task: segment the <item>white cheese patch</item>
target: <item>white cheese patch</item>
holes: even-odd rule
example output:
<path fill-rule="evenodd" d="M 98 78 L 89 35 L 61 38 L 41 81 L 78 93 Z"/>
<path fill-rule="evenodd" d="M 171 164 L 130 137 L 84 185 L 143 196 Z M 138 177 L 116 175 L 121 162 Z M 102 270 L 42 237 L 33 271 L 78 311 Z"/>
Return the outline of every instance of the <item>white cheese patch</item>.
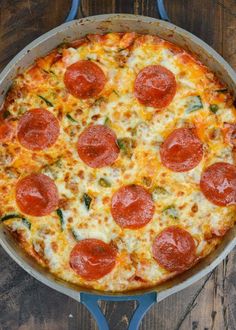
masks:
<path fill-rule="evenodd" d="M 76 49 L 72 48 L 68 48 L 67 51 L 68 54 L 65 56 L 63 56 L 63 62 L 65 65 L 65 67 L 67 67 L 73 64 L 81 59 L 81 58 L 78 51 Z"/>

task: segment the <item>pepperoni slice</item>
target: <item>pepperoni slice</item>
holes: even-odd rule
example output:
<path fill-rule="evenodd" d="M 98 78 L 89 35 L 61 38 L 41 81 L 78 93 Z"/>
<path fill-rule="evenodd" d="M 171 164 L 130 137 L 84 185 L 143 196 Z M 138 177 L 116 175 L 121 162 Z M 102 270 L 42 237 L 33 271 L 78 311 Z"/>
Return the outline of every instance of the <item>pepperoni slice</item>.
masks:
<path fill-rule="evenodd" d="M 196 259 L 196 247 L 193 239 L 190 233 L 183 229 L 177 226 L 172 226 L 165 229 L 155 238 L 152 249 L 153 256 L 160 266 L 171 272 L 181 272 L 191 267 Z"/>
<path fill-rule="evenodd" d="M 160 151 L 161 160 L 164 166 L 165 166 L 171 170 L 177 172 L 183 172 L 188 171 L 192 169 L 198 165 L 201 160 L 203 156 L 203 147 L 201 142 L 195 134 L 193 129 L 185 128 L 180 128 L 173 131 L 166 139 L 162 145 Z"/>
<path fill-rule="evenodd" d="M 64 81 L 65 85 L 71 95 L 72 94 L 75 98 L 85 99 L 97 96 L 103 89 L 106 82 L 106 77 L 103 71 L 98 65 L 93 62 L 86 60 L 81 60 L 69 66 L 66 71 L 64 77 Z"/>
<path fill-rule="evenodd" d="M 214 204 L 221 206 L 225 206 L 229 205 L 236 204 L 236 167 L 230 164 L 222 162 L 218 162 L 206 168 L 201 177 L 200 186 L 202 192 L 207 199 Z"/>
<path fill-rule="evenodd" d="M 87 280 L 96 280 L 101 278 L 112 271 L 112 270 L 115 267 L 116 261 L 117 250 L 111 245 L 107 244 L 101 240 L 95 239 L 85 239 L 78 242 L 72 250 L 70 256 L 70 265 L 73 270 L 80 276 Z"/>
<path fill-rule="evenodd" d="M 83 162 L 84 162 L 89 166 L 93 168 L 99 168 L 104 167 L 110 165 L 115 162 L 119 154 L 119 148 L 117 145 L 117 139 L 115 133 L 111 129 L 106 126 L 102 125 L 94 125 L 88 127 L 83 131 L 79 137 L 77 147 L 79 156 Z"/>
<path fill-rule="evenodd" d="M 57 187 L 51 178 L 43 174 L 32 174 L 25 177 L 18 182 L 16 186 L 16 201 L 19 208 L 23 213 L 34 216 L 44 216 L 49 214 L 57 208 L 59 199 Z"/>
<path fill-rule="evenodd" d="M 152 220 L 154 213 L 155 207 L 152 199 L 150 194 L 142 187 L 138 185 L 129 185 L 120 188 L 117 192 L 113 195 L 111 205 L 111 212 L 114 219 L 119 226 L 123 228 L 137 229 L 143 227 Z"/>
<path fill-rule="evenodd" d="M 159 108 L 163 108 L 168 106 L 171 102 L 175 95 L 177 87 L 175 77 L 173 73 L 169 70 L 162 66 L 158 65 L 150 65 L 141 70 L 137 76 L 135 81 L 134 90 L 135 95 L 141 104 L 152 107 Z"/>
<path fill-rule="evenodd" d="M 23 147 L 30 150 L 37 151 L 45 149 L 51 147 L 56 141 L 59 135 L 60 130 L 59 123 L 55 116 L 47 110 L 40 108 L 35 108 L 37 109 L 32 109 L 26 112 L 20 119 L 18 125 L 18 129 L 17 136 L 19 141 Z"/>

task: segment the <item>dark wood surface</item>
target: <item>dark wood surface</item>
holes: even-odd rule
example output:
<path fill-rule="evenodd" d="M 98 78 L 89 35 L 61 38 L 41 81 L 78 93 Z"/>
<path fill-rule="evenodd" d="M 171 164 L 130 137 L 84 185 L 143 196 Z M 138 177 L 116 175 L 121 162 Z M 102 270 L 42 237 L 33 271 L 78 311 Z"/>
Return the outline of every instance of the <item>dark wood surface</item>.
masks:
<path fill-rule="evenodd" d="M 97 329 L 96 324 L 86 309 L 82 305 L 63 295 L 58 293 L 38 282 L 26 273 L 7 256 L 1 248 L 0 255 L 0 330 L 65 330 L 82 330 Z M 141 329 L 150 330 L 197 330 L 195 329 L 210 330 L 236 329 L 236 250 L 213 272 L 194 285 L 168 298 L 152 308 L 143 319 Z M 38 36 L 63 22 L 69 9 L 70 0 L 0 0 L 0 70 L 8 63 L 11 58 L 27 44 Z M 219 52 L 236 70 L 236 0 L 166 0 L 166 5 L 172 22 L 192 32 L 204 40 Z M 116 0 L 82 0 L 82 4 L 77 17 L 114 12 L 123 12 L 158 17 L 154 0 Z M 125 303 L 102 303 L 102 308 L 109 321 L 112 330 L 121 330 L 125 328 L 135 306 L 133 302 Z"/>

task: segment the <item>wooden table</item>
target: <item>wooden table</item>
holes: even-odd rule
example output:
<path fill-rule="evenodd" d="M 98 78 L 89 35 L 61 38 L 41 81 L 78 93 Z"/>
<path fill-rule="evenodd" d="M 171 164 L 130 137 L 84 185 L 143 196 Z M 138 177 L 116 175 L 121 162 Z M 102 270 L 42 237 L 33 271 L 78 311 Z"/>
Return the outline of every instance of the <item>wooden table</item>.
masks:
<path fill-rule="evenodd" d="M 0 330 L 55 330 L 78 329 L 82 330 L 97 329 L 95 322 L 84 307 L 71 299 L 47 287 L 33 279 L 9 258 L 1 248 L 0 253 Z M 210 330 L 236 329 L 236 250 L 213 272 L 194 285 L 168 298 L 152 308 L 145 317 L 142 323 L 141 329 L 150 330 L 198 329 L 205 330 Z M 69 9 L 70 0 L 56 0 L 52 1 L 40 0 L 0 0 L 0 70 L 6 65 L 11 58 L 27 44 L 38 36 L 63 22 Z M 204 40 L 214 48 L 236 69 L 236 0 L 165 0 L 167 8 L 172 22 L 192 32 Z M 123 12 L 158 17 L 154 0 L 116 0 L 82 0 L 82 4 L 77 17 L 114 12 Z M 125 329 L 129 318 L 135 306 L 134 302 L 120 303 L 102 303 L 103 309 L 109 321 L 112 330 L 118 330 Z"/>

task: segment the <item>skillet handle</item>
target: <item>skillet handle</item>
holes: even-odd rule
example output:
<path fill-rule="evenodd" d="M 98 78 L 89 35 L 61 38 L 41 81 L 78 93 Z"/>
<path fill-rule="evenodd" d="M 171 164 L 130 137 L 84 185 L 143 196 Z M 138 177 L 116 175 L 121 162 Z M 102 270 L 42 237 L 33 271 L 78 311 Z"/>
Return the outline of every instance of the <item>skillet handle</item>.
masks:
<path fill-rule="evenodd" d="M 142 319 L 145 314 L 149 309 L 157 300 L 157 293 L 153 292 L 147 294 L 134 296 L 111 296 L 95 295 L 81 292 L 80 297 L 80 302 L 84 304 L 88 309 L 91 313 L 95 319 L 100 330 L 109 330 L 109 326 L 106 319 L 98 305 L 98 300 L 109 301 L 128 301 L 133 300 L 138 301 L 138 306 L 135 311 L 130 321 L 129 325 L 128 330 L 138 330 L 140 323 Z"/>
<path fill-rule="evenodd" d="M 65 22 L 67 22 L 71 21 L 75 19 L 77 15 L 78 9 L 80 5 L 80 0 L 72 0 L 70 11 L 66 19 L 65 18 Z"/>
<path fill-rule="evenodd" d="M 161 19 L 165 21 L 170 21 L 170 20 L 166 11 L 164 4 L 164 0 L 156 0 L 157 8 L 158 11 Z"/>
<path fill-rule="evenodd" d="M 77 15 L 78 9 L 80 5 L 80 0 L 72 0 L 71 7 L 70 11 L 65 21 L 66 22 L 68 22 L 75 19 Z M 170 20 L 167 14 L 164 4 L 164 0 L 156 0 L 157 8 L 158 11 L 161 19 L 165 21 L 170 21 Z"/>

